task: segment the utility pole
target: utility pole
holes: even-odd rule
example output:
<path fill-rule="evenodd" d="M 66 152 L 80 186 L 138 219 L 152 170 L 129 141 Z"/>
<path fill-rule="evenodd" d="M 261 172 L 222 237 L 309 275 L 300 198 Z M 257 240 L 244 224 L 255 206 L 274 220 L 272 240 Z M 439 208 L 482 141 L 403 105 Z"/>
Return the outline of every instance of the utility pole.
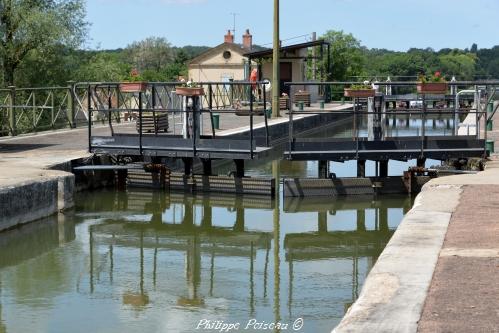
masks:
<path fill-rule="evenodd" d="M 279 26 L 279 0 L 274 0 L 274 17 L 273 40 L 273 67 L 272 90 L 272 118 L 280 117 L 280 107 L 279 103 L 280 91 L 280 49 Z"/>

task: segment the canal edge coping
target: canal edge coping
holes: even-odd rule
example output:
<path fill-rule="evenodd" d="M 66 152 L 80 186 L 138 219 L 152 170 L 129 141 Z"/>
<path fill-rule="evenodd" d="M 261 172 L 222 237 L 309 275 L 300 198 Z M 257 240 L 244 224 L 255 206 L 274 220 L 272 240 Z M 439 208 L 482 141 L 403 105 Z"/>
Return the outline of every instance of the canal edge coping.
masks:
<path fill-rule="evenodd" d="M 418 323 L 422 313 L 424 304 L 452 214 L 459 203 L 460 196 L 462 192 L 462 185 L 435 184 L 432 180 L 424 186 L 421 193 L 417 196 L 413 207 L 405 216 L 369 274 L 359 297 L 356 302 L 352 305 L 338 326 L 334 329 L 332 333 L 355 332 L 417 332 Z"/>

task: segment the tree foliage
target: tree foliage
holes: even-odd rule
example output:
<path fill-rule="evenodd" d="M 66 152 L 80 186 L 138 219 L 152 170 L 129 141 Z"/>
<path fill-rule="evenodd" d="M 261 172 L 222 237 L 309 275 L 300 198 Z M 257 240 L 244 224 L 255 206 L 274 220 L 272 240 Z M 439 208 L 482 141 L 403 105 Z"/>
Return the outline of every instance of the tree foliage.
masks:
<path fill-rule="evenodd" d="M 87 24 L 84 20 L 85 15 L 84 0 L 0 0 L 0 56 L 3 72 L 3 80 L 5 85 L 13 85 L 16 71 L 26 58 L 37 56 L 41 59 L 58 48 L 75 48 L 81 45 L 85 34 Z"/>
<path fill-rule="evenodd" d="M 361 75 L 364 64 L 364 58 L 359 40 L 358 40 L 351 34 L 347 34 L 342 31 L 337 31 L 329 30 L 321 37 L 325 40 L 330 43 L 330 68 L 324 72 L 329 73 L 325 79 L 339 81 L 347 80 L 349 77 Z M 326 66 L 325 59 L 323 59 L 321 66 Z"/>

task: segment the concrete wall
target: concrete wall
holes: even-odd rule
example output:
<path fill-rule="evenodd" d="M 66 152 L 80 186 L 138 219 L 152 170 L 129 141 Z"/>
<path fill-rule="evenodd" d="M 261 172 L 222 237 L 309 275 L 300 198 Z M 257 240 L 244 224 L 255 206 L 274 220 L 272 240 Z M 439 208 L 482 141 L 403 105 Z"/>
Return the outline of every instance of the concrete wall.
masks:
<path fill-rule="evenodd" d="M 17 225 L 22 224 L 49 216 L 61 210 L 73 207 L 73 196 L 75 184 L 73 174 L 62 172 L 48 171 L 48 174 L 42 176 L 15 186 L 10 186 L 0 187 L 0 231 L 11 228 Z"/>

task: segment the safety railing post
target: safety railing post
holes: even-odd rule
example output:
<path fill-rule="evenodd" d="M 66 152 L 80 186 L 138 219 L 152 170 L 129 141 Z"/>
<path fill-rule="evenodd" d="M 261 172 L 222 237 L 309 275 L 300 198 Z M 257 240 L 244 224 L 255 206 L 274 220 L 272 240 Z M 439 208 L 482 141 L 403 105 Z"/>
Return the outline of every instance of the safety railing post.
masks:
<path fill-rule="evenodd" d="M 253 105 L 254 101 L 253 90 L 253 86 L 251 86 L 249 87 L 250 101 L 250 158 L 253 159 L 253 142 L 254 138 L 253 127 L 253 109 L 254 111 Z"/>
<path fill-rule="evenodd" d="M 9 101 L 10 103 L 8 111 L 9 119 L 9 133 L 11 136 L 15 136 L 17 131 L 16 130 L 16 116 L 15 112 L 16 98 L 16 90 L 15 86 L 9 86 Z"/>
<path fill-rule="evenodd" d="M 140 90 L 139 95 L 139 101 L 138 99 L 139 107 L 139 153 L 142 157 L 142 148 L 143 130 L 143 118 L 142 97 L 142 93 Z"/>
<path fill-rule="evenodd" d="M 213 93 L 212 84 L 209 84 L 208 87 L 208 100 L 210 117 L 212 134 L 212 138 L 215 138 L 215 130 L 213 114 Z M 231 90 L 233 89 L 231 88 L 230 88 Z"/>
<path fill-rule="evenodd" d="M 265 128 L 266 138 L 265 136 L 266 147 L 269 147 L 269 139 L 268 120 L 267 110 L 266 91 L 266 83 L 264 83 L 263 86 L 263 104 L 264 116 Z"/>
<path fill-rule="evenodd" d="M 68 81 L 67 84 L 68 84 L 67 103 L 67 113 L 66 115 L 69 122 L 70 128 L 76 128 L 76 115 L 75 117 L 76 110 L 75 106 L 76 106 L 75 85 L 75 81 Z"/>
<path fill-rule="evenodd" d="M 92 89 L 90 84 L 89 83 L 87 90 L 87 98 L 88 118 L 88 147 L 90 154 L 92 151 L 92 143 L 91 139 L 92 131 L 92 105 L 91 107 L 92 101 Z"/>
<path fill-rule="evenodd" d="M 55 101 L 54 96 L 55 92 L 53 91 L 50 92 L 51 106 L 51 128 L 54 128 L 55 124 Z"/>
<path fill-rule="evenodd" d="M 291 153 L 294 147 L 293 148 L 294 139 L 294 135 L 293 130 L 294 132 L 293 125 L 293 108 L 294 98 L 292 94 L 290 94 L 289 99 L 289 106 L 288 110 L 289 122 L 288 127 L 290 128 L 288 129 L 289 139 L 288 158 L 291 159 Z M 280 103 L 273 103 L 273 106 L 278 105 L 278 107 L 280 107 Z M 272 110 L 272 114 L 278 114 L 273 110 Z"/>

